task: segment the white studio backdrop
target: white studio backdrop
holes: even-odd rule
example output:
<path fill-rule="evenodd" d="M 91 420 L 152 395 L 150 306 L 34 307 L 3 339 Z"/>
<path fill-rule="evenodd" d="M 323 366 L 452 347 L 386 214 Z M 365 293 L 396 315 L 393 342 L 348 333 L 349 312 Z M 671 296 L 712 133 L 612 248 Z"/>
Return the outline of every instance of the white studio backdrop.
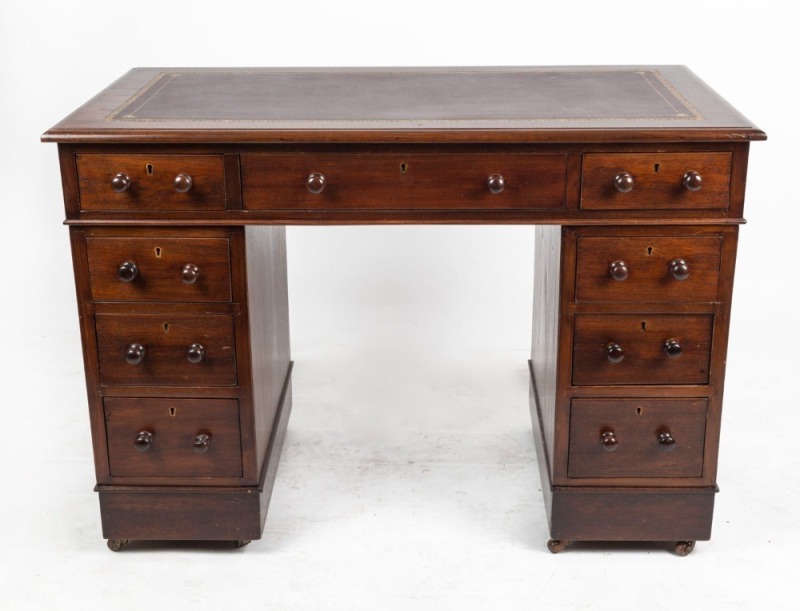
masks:
<path fill-rule="evenodd" d="M 487 3 L 418 1 L 190 2 L 0 1 L 0 415 L 0 528 L 0 588 L 6 609 L 48 608 L 82 597 L 76 608 L 140 608 L 146 599 L 156 609 L 230 605 L 282 609 L 590 608 L 612 596 L 616 608 L 667 608 L 694 600 L 700 608 L 790 608 L 793 558 L 800 542 L 796 394 L 799 334 L 795 318 L 798 197 L 794 144 L 800 140 L 796 118 L 798 38 L 789 2 L 677 1 L 664 5 L 637 1 L 549 3 L 498 1 Z M 553 557 L 544 550 L 547 534 L 527 410 L 527 373 L 532 293 L 533 229 L 529 227 L 293 227 L 288 230 L 295 407 L 264 540 L 236 553 L 200 547 L 156 548 L 110 555 L 100 537 L 72 272 L 55 147 L 38 143 L 38 135 L 133 66 L 346 66 L 644 64 L 686 64 L 770 135 L 769 142 L 753 144 L 734 296 L 714 538 L 683 560 L 652 549 L 585 550 Z"/>

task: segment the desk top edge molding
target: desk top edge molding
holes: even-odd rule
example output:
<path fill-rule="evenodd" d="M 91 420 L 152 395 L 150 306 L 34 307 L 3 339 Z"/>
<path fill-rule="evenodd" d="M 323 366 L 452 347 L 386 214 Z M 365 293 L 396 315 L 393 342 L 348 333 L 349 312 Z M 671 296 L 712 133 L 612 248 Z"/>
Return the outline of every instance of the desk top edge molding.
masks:
<path fill-rule="evenodd" d="M 134 68 L 44 134 L 44 142 L 99 143 L 412 143 L 701 142 L 727 142 L 765 140 L 766 135 L 684 66 L 574 66 L 557 68 L 505 67 L 463 68 L 207 68 Z M 186 93 L 200 87 L 206 93 L 187 107 Z M 641 100 L 626 106 L 626 100 Z"/>

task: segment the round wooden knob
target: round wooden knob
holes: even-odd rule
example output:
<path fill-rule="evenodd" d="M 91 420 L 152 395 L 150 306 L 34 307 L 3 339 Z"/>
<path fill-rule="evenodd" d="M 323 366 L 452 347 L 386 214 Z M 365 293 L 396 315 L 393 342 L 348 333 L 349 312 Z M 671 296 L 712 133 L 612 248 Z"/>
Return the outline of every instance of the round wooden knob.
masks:
<path fill-rule="evenodd" d="M 128 346 L 126 350 L 125 357 L 126 362 L 132 365 L 136 365 L 140 364 L 143 360 L 145 356 L 145 347 L 138 343 L 133 343 Z"/>
<path fill-rule="evenodd" d="M 138 267 L 134 262 L 130 261 L 124 261 L 118 268 L 117 273 L 119 280 L 128 283 L 133 281 L 136 277 L 138 273 Z"/>
<path fill-rule="evenodd" d="M 632 175 L 628 172 L 619 172 L 614 178 L 613 183 L 616 190 L 621 193 L 628 193 L 632 191 L 634 187 L 634 179 Z"/>
<path fill-rule="evenodd" d="M 619 343 L 613 342 L 609 342 L 606 347 L 606 353 L 608 360 L 612 363 L 620 363 L 624 358 L 624 353 L 622 348 Z"/>
<path fill-rule="evenodd" d="M 504 177 L 500 174 L 493 174 L 488 177 L 487 182 L 487 186 L 489 191 L 493 194 L 499 194 L 504 190 L 505 186 L 505 182 Z"/>
<path fill-rule="evenodd" d="M 211 442 L 211 435 L 206 433 L 198 433 L 195 438 L 193 446 L 194 451 L 199 454 L 207 453 Z"/>
<path fill-rule="evenodd" d="M 604 450 L 608 452 L 612 452 L 616 450 L 618 446 L 618 442 L 614 432 L 611 430 L 604 430 L 601 434 L 600 439 Z"/>
<path fill-rule="evenodd" d="M 151 448 L 155 434 L 150 431 L 144 430 L 138 433 L 134 441 L 134 447 L 140 452 L 145 452 Z"/>
<path fill-rule="evenodd" d="M 682 348 L 678 340 L 673 338 L 667 339 L 664 345 L 664 349 L 667 355 L 671 358 L 677 358 L 681 356 L 682 352 Z"/>
<path fill-rule="evenodd" d="M 188 263 L 183 266 L 181 273 L 181 278 L 184 283 L 190 285 L 195 284 L 199 278 L 199 267 L 194 264 Z"/>
<path fill-rule="evenodd" d="M 205 355 L 205 349 L 203 345 L 199 343 L 192 343 L 187 350 L 187 360 L 191 363 L 195 364 L 200 363 L 203 359 Z"/>
<path fill-rule="evenodd" d="M 700 190 L 702 186 L 702 176 L 698 173 L 694 171 L 687 171 L 682 178 L 682 183 L 684 187 L 690 191 L 695 192 Z"/>
<path fill-rule="evenodd" d="M 675 440 L 672 435 L 668 432 L 661 432 L 658 436 L 658 442 L 660 450 L 667 452 L 674 450 L 675 446 Z"/>
<path fill-rule="evenodd" d="M 306 183 L 307 188 L 310 193 L 314 194 L 318 194 L 322 192 L 326 185 L 326 179 L 324 175 L 318 172 L 314 172 L 308 175 Z"/>
<path fill-rule="evenodd" d="M 174 182 L 174 187 L 177 192 L 183 193 L 188 192 L 192 188 L 193 184 L 193 180 L 191 176 L 184 173 L 180 173 L 175 177 Z"/>
<path fill-rule="evenodd" d="M 628 269 L 626 263 L 620 260 L 618 261 L 613 261 L 609 266 L 609 273 L 611 277 L 615 280 L 620 281 L 625 281 L 628 277 Z"/>
<path fill-rule="evenodd" d="M 669 269 L 672 276 L 677 280 L 681 281 L 686 280 L 689 276 L 689 267 L 687 262 L 683 259 L 675 259 L 670 262 Z"/>
<path fill-rule="evenodd" d="M 121 193 L 127 190 L 131 185 L 131 179 L 127 174 L 123 173 L 117 173 L 112 177 L 111 182 L 111 186 L 112 190 L 116 192 Z"/>

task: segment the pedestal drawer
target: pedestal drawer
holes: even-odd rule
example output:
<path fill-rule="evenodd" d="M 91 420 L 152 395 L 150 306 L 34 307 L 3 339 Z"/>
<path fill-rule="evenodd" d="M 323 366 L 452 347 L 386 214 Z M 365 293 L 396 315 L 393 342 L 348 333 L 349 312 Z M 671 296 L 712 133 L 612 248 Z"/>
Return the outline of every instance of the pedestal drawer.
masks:
<path fill-rule="evenodd" d="M 639 315 L 591 314 L 575 315 L 573 358 L 573 385 L 708 384 L 713 324 L 713 314 L 688 315 L 643 314 Z"/>
<path fill-rule="evenodd" d="M 579 237 L 577 244 L 576 283 L 576 301 L 642 301 L 675 302 L 680 301 L 713 302 L 717 300 L 722 240 L 722 236 L 698 237 L 668 237 L 664 236 L 642 237 Z"/>
<path fill-rule="evenodd" d="M 231 300 L 230 261 L 229 238 L 193 238 L 155 237 L 87 237 L 86 244 L 92 300 L 98 301 L 226 302 Z"/>
<path fill-rule="evenodd" d="M 707 399 L 602 399 L 576 398 L 571 402 L 568 476 L 577 478 L 626 477 L 679 477 L 696 478 L 702 476 L 707 410 Z"/>
<path fill-rule="evenodd" d="M 104 404 L 110 472 L 113 477 L 242 477 L 241 441 L 238 401 L 230 399 L 177 399 L 105 398 Z"/>
<path fill-rule="evenodd" d="M 226 209 L 223 155 L 177 155 L 77 154 L 76 158 L 81 210 L 122 210 L 126 211 L 165 210 L 182 210 L 201 211 Z"/>
<path fill-rule="evenodd" d="M 145 315 L 97 314 L 95 318 L 101 384 L 107 385 L 222 386 L 231 386 L 237 383 L 235 356 L 233 316 L 212 314 L 149 314 Z"/>

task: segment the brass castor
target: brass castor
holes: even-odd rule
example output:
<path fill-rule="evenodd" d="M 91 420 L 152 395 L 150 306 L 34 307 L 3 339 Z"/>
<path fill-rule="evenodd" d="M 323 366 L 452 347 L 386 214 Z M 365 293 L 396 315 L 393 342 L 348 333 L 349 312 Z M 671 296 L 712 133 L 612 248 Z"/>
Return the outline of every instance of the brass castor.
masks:
<path fill-rule="evenodd" d="M 235 540 L 233 543 L 236 548 L 241 548 L 246 546 L 251 543 L 251 540 Z"/>
<path fill-rule="evenodd" d="M 547 544 L 548 549 L 551 553 L 556 554 L 562 551 L 566 547 L 570 544 L 570 541 L 562 540 L 558 540 L 550 539 Z"/>
<path fill-rule="evenodd" d="M 692 552 L 695 546 L 695 541 L 680 541 L 676 543 L 674 550 L 677 555 L 682 557 L 686 556 Z"/>
<path fill-rule="evenodd" d="M 121 550 L 123 546 L 124 546 L 128 543 L 128 539 L 107 539 L 107 545 L 110 550 L 116 552 Z"/>

